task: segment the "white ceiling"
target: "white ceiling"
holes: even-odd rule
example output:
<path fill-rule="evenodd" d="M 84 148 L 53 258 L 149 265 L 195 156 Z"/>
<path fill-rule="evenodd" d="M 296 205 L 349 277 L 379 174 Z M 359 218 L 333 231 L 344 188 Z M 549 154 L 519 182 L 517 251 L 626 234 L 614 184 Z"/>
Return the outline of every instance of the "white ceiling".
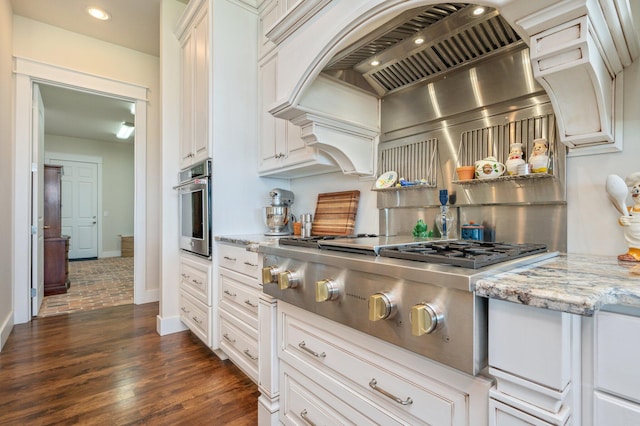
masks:
<path fill-rule="evenodd" d="M 159 56 L 159 36 L 160 0 L 11 0 L 13 14 L 21 16 L 155 56 Z M 51 86 L 42 86 L 42 92 L 45 109 L 45 133 L 88 139 L 123 142 L 115 138 L 115 132 L 122 121 L 134 121 L 129 111 L 130 103 L 99 96 Z M 104 9 L 112 16 L 109 21 L 100 21 L 88 15 L 86 9 L 90 6 L 96 6 Z M 189 0 L 176 0 L 186 4 Z M 128 141 L 134 141 L 132 136 Z"/>

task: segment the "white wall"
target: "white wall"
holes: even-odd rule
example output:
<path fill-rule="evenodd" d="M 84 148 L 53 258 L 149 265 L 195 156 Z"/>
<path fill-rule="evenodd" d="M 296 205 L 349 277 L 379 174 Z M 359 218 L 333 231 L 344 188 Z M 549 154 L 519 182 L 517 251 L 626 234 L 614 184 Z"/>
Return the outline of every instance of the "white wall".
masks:
<path fill-rule="evenodd" d="M 120 252 L 120 235 L 133 235 L 134 229 L 134 147 L 133 143 L 119 143 L 73 138 L 55 135 L 45 135 L 45 152 L 51 152 L 90 156 L 102 158 L 102 212 L 99 212 L 102 224 L 102 244 L 101 251 L 112 256 L 114 252 Z M 109 213 L 105 217 L 104 212 Z"/>
<path fill-rule="evenodd" d="M 19 16 L 14 16 L 13 39 L 13 52 L 15 56 L 32 59 L 41 62 L 148 88 L 147 129 L 147 163 L 146 198 L 147 202 L 146 231 L 146 271 L 145 290 L 157 290 L 159 281 L 159 265 L 160 189 L 161 181 L 157 177 L 161 175 L 160 154 L 160 127 L 159 58 L 81 35 Z"/>
<path fill-rule="evenodd" d="M 13 325 L 13 257 L 11 249 L 12 222 L 12 206 L 13 168 L 12 160 L 13 145 L 13 110 L 12 59 L 11 55 L 12 37 L 12 11 L 9 0 L 0 0 L 0 201 L 0 233 L 3 241 L 0 246 L 0 351 L 4 345 Z"/>

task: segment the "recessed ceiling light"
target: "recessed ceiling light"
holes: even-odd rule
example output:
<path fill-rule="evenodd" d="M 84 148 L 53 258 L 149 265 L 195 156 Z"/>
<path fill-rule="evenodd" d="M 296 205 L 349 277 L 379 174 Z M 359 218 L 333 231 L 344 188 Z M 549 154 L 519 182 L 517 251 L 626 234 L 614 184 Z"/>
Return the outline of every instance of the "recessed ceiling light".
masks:
<path fill-rule="evenodd" d="M 414 42 L 416 45 L 420 45 L 424 43 L 424 38 L 420 37 L 419 37 L 415 39 Z"/>
<path fill-rule="evenodd" d="M 377 66 L 381 63 L 377 60 L 373 60 L 370 64 L 370 65 L 375 67 L 376 66 Z"/>
<path fill-rule="evenodd" d="M 101 20 L 109 20 L 110 18 L 110 14 L 104 10 L 96 7 L 90 7 L 86 9 L 88 13 L 95 18 Z"/>
<path fill-rule="evenodd" d="M 132 123 L 128 122 L 123 122 L 120 127 L 116 135 L 117 138 L 122 139 L 128 139 L 134 131 L 136 126 Z"/>
<path fill-rule="evenodd" d="M 476 16 L 482 15 L 485 11 L 485 8 L 483 7 L 476 7 L 473 11 L 473 15 Z"/>

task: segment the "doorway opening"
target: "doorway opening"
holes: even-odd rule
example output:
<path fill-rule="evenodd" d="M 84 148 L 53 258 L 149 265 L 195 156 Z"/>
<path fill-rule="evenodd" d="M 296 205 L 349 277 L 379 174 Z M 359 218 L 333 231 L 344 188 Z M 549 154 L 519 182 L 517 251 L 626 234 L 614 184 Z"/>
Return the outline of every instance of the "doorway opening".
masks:
<path fill-rule="evenodd" d="M 134 258 L 142 260 L 134 263 L 133 277 L 134 285 L 134 303 L 139 304 L 158 300 L 158 289 L 148 289 L 145 282 L 147 264 L 145 243 L 146 237 L 145 221 L 146 211 L 146 133 L 147 89 L 142 87 L 56 67 L 22 58 L 16 58 L 16 142 L 15 162 L 16 166 L 14 188 L 17 195 L 14 212 L 16 231 L 12 243 L 16 259 L 14 303 L 15 311 L 15 323 L 28 322 L 32 316 L 32 279 L 38 279 L 31 271 L 32 257 L 32 240 L 22 238 L 23 234 L 32 234 L 31 214 L 34 204 L 31 195 L 31 184 L 37 172 L 37 147 L 32 139 L 31 114 L 33 103 L 32 95 L 36 84 L 44 84 L 124 101 L 134 104 L 136 113 L 135 136 L 133 144 L 133 235 L 140 243 L 135 245 Z"/>

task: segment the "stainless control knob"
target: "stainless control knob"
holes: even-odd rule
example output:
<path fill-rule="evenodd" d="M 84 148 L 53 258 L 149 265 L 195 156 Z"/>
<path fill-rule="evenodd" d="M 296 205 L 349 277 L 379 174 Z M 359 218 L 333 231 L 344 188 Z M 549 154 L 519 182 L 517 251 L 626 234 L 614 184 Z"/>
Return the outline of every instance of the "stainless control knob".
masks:
<path fill-rule="evenodd" d="M 328 279 L 324 279 L 316 282 L 315 293 L 315 298 L 316 302 L 333 301 L 339 299 L 339 289 L 337 284 L 333 281 Z"/>
<path fill-rule="evenodd" d="M 430 334 L 443 324 L 444 318 L 438 307 L 428 303 L 422 303 L 412 306 L 410 313 L 410 318 L 412 335 L 419 336 L 426 334 Z"/>
<path fill-rule="evenodd" d="M 262 268 L 262 284 L 266 284 L 277 283 L 278 281 L 278 275 L 281 271 L 282 270 L 274 266 L 267 266 Z"/>
<path fill-rule="evenodd" d="M 278 274 L 278 283 L 280 290 L 285 290 L 289 288 L 294 288 L 298 286 L 300 282 L 298 274 L 294 272 L 290 271 L 285 271 Z"/>
<path fill-rule="evenodd" d="M 377 293 L 370 296 L 368 306 L 369 316 L 369 320 L 374 321 L 390 318 L 393 314 L 395 310 L 395 306 L 392 302 L 390 296 L 384 293 Z"/>

